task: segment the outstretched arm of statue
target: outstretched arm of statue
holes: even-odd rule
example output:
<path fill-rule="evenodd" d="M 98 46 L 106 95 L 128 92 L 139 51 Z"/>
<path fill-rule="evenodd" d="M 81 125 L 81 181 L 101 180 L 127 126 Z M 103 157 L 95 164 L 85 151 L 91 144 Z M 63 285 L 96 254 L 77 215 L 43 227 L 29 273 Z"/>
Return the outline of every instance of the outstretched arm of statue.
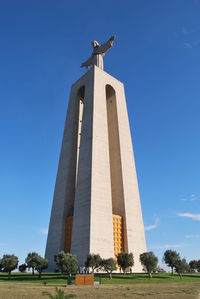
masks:
<path fill-rule="evenodd" d="M 90 57 L 90 58 L 81 64 L 81 67 L 87 67 L 87 68 L 91 65 L 93 64 L 93 56 Z"/>
<path fill-rule="evenodd" d="M 115 41 L 115 36 L 117 35 L 112 35 L 114 36 L 111 36 L 109 40 L 100 46 L 96 49 L 95 50 L 95 54 L 103 54 L 107 52 L 112 46 L 113 44 L 114 39 Z"/>

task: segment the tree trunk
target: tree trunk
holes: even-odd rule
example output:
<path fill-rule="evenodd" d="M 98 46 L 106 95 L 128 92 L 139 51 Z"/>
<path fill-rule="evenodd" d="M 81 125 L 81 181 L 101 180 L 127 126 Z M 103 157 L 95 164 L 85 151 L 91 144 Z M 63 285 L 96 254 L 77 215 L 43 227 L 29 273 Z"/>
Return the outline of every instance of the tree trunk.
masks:
<path fill-rule="evenodd" d="M 149 274 L 149 279 L 153 278 L 152 277 L 152 273 L 151 272 L 147 273 Z"/>
<path fill-rule="evenodd" d="M 171 274 L 173 275 L 174 274 L 173 269 L 173 267 L 171 267 Z"/>
<path fill-rule="evenodd" d="M 39 274 L 39 279 L 41 279 L 41 275 L 42 271 L 40 269 Z"/>
<path fill-rule="evenodd" d="M 8 271 L 8 277 L 10 280 L 11 272 L 11 271 Z"/>
<path fill-rule="evenodd" d="M 67 284 L 70 285 L 72 284 L 71 279 L 71 273 L 68 273 Z"/>
<path fill-rule="evenodd" d="M 32 268 L 32 275 L 34 275 L 34 268 Z"/>
<path fill-rule="evenodd" d="M 182 281 L 182 275 L 183 274 L 179 273 L 180 278 Z"/>
<path fill-rule="evenodd" d="M 109 273 L 110 279 L 112 279 L 112 273 Z"/>

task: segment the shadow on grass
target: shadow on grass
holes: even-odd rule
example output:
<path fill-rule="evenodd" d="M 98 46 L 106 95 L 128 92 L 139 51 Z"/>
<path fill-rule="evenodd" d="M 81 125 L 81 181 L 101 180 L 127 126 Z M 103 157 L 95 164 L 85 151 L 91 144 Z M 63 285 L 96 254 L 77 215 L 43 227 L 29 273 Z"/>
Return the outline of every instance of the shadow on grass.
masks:
<path fill-rule="evenodd" d="M 200 280 L 200 273 L 190 273 L 186 274 L 183 274 L 183 277 L 188 277 L 195 278 L 199 278 Z"/>
<path fill-rule="evenodd" d="M 38 282 L 38 283 L 46 281 L 47 283 L 50 282 L 55 282 L 55 283 L 59 281 L 62 282 L 64 281 L 65 283 L 67 280 L 67 275 L 63 275 L 59 273 L 43 273 L 41 279 L 39 279 L 38 274 L 39 273 L 35 273 L 35 275 L 33 275 L 29 273 L 15 273 L 11 274 L 10 280 L 8 277 L 7 273 L 0 273 L 0 281 L 13 282 Z M 74 277 L 72 277 L 72 282 L 74 281 Z"/>
<path fill-rule="evenodd" d="M 149 281 L 149 276 L 146 274 L 138 274 L 140 275 L 134 274 L 128 274 L 124 275 L 118 274 L 113 274 L 112 277 L 113 279 L 124 280 L 144 280 L 148 279 Z M 164 276 L 158 275 L 154 274 L 151 280 L 159 279 L 163 280 L 167 280 L 172 279 L 174 278 L 170 275 L 166 275 Z M 104 274 L 95 274 L 96 279 L 97 278 L 108 279 L 109 277 L 108 275 Z"/>

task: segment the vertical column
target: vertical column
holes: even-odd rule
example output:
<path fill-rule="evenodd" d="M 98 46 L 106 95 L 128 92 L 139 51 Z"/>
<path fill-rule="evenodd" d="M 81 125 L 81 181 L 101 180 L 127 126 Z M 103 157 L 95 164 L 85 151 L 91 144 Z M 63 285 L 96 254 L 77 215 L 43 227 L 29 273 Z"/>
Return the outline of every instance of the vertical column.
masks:
<path fill-rule="evenodd" d="M 105 73 L 94 65 L 94 101 L 93 114 L 92 159 L 92 175 L 91 198 L 91 217 L 90 240 L 90 253 L 99 253 L 104 258 L 114 257 L 113 225 L 112 222 L 112 207 L 111 190 L 110 169 L 109 154 L 108 135 L 107 122 L 106 99 L 104 76 Z"/>
<path fill-rule="evenodd" d="M 78 117 L 79 113 L 79 105 L 76 90 L 72 88 L 70 97 L 64 131 L 62 145 L 59 162 L 54 193 L 53 203 L 52 208 L 50 221 L 47 242 L 45 257 L 49 260 L 49 264 L 48 271 L 54 271 L 55 269 L 54 255 L 58 253 L 60 250 L 64 250 L 65 238 L 65 229 L 66 217 L 73 214 L 74 199 L 75 191 L 76 170 L 77 150 Z"/>
<path fill-rule="evenodd" d="M 139 260 L 139 255 L 145 251 L 146 251 L 146 246 L 144 230 L 140 200 L 136 171 L 134 156 L 131 137 L 128 117 L 126 105 L 125 95 L 123 85 L 116 87 L 116 99 L 118 116 L 119 139 L 121 156 L 122 174 L 123 186 L 126 221 L 127 234 L 128 248 L 128 252 L 132 252 L 134 256 L 134 272 L 142 272 L 142 268 L 141 264 Z"/>

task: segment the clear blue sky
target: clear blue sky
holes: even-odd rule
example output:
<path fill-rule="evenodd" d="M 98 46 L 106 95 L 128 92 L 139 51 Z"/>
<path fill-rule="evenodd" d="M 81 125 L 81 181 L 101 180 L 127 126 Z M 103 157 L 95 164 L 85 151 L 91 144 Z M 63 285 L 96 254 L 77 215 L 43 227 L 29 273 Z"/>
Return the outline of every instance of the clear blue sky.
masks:
<path fill-rule="evenodd" d="M 189 260 L 193 258 L 200 259 L 200 69 L 200 0 L 170 0 L 88 1 L 47 0 L 39 1 L 6 0 L 0 2 L 0 193 L 0 257 L 5 253 L 14 253 L 19 256 L 21 263 L 29 251 L 36 251 L 44 255 L 46 240 L 46 232 L 48 227 L 59 156 L 70 89 L 71 85 L 85 72 L 79 65 L 91 54 L 90 40 L 97 39 L 100 43 L 116 32 L 117 36 L 114 46 L 104 59 L 105 70 L 120 80 L 124 82 L 135 155 L 148 250 L 152 250 L 161 258 L 166 248 L 175 249 Z"/>

